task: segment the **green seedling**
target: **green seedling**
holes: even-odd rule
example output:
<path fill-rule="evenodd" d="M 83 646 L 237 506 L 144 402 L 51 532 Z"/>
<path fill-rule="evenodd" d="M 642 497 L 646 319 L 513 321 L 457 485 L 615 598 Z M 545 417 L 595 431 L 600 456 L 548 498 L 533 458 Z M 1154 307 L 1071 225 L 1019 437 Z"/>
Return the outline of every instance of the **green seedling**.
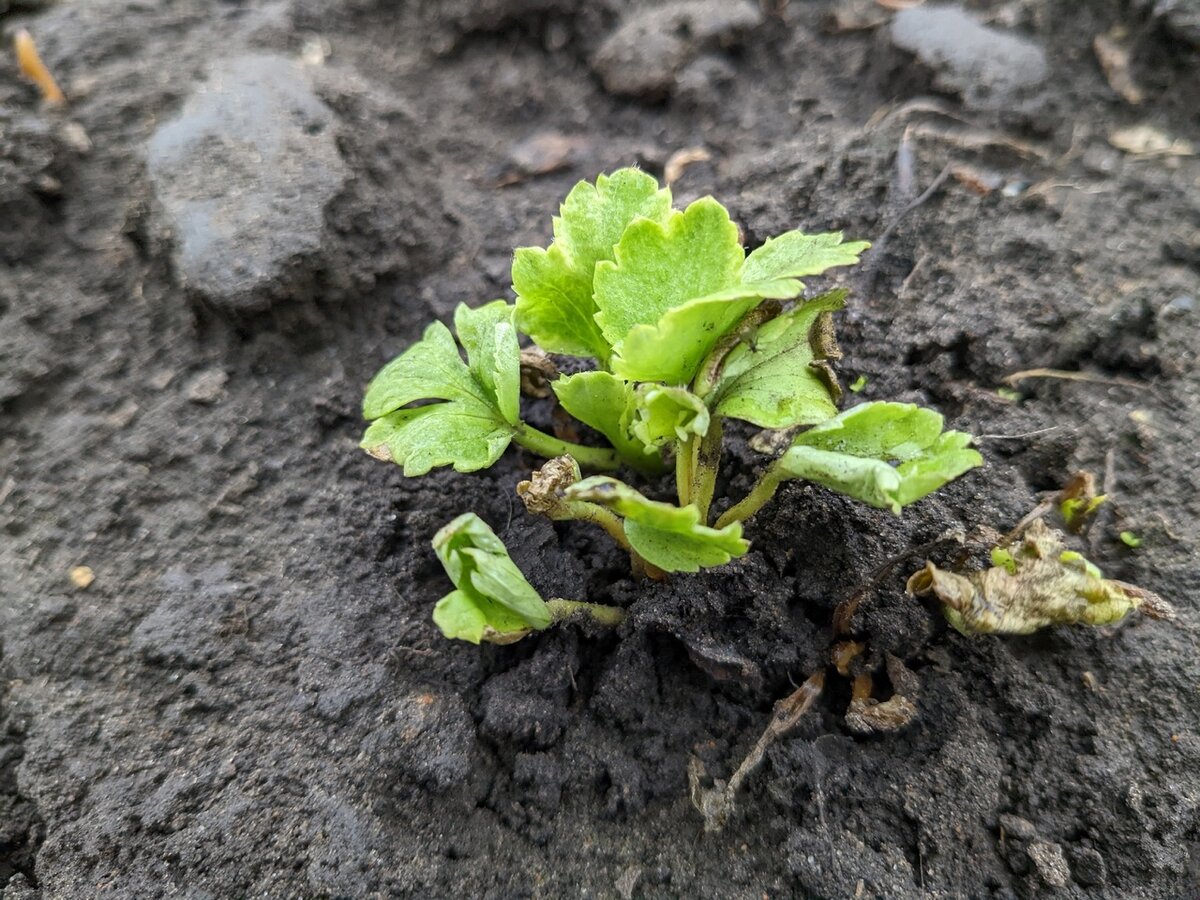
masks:
<path fill-rule="evenodd" d="M 614 607 L 562 599 L 544 600 L 512 561 L 504 544 L 487 524 L 474 513 L 465 513 L 442 528 L 433 539 L 434 550 L 456 589 L 439 601 L 434 610 L 434 621 L 446 637 L 481 643 L 510 644 L 533 632 L 573 617 L 588 618 L 601 625 L 614 626 L 625 620 L 623 611 Z"/>
<path fill-rule="evenodd" d="M 1136 533 L 1127 530 L 1120 532 L 1119 538 L 1127 546 L 1133 549 L 1140 547 L 1143 541 Z"/>
<path fill-rule="evenodd" d="M 868 243 L 844 241 L 841 233 L 786 232 L 747 254 L 727 210 L 710 196 L 673 210 L 670 191 L 637 169 L 624 169 L 572 189 L 553 222 L 554 240 L 547 248 L 518 248 L 511 268 L 516 305 L 498 300 L 475 309 L 458 307 L 453 330 L 435 321 L 420 340 L 379 372 L 366 391 L 364 450 L 417 476 L 444 465 L 466 473 L 491 466 L 512 442 L 554 461 L 519 488 L 529 510 L 557 520 L 581 520 L 600 526 L 630 553 L 635 571 L 655 577 L 724 564 L 748 551 L 742 527 L 787 480 L 807 480 L 895 513 L 982 462 L 966 434 L 944 430 L 940 414 L 908 404 L 873 402 L 838 413 L 842 393 L 833 365 L 840 357 L 832 317 L 847 301 L 842 288 L 809 294 L 800 279 L 856 263 Z M 710 522 L 726 423 L 732 418 L 757 426 L 778 455 L 746 496 Z M 581 444 L 532 427 L 521 418 L 520 396 L 552 392 L 561 409 L 602 436 L 605 445 Z M 614 476 L 583 478 L 580 469 L 613 473 L 623 468 L 652 478 L 674 468 L 676 503 L 653 500 Z M 561 376 L 546 353 L 583 357 L 592 368 Z M 536 346 L 521 351 L 518 335 L 527 335 Z"/>
<path fill-rule="evenodd" d="M 861 393 L 866 387 L 869 380 L 867 376 L 860 374 L 849 386 L 849 390 L 853 393 Z"/>

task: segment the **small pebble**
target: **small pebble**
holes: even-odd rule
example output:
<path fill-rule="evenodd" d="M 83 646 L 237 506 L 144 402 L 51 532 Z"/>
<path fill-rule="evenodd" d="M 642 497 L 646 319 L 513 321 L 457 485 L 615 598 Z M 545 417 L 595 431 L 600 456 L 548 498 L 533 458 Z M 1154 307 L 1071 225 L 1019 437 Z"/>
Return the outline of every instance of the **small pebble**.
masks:
<path fill-rule="evenodd" d="M 1050 842 L 1040 841 L 1030 845 L 1026 852 L 1043 882 L 1049 887 L 1064 887 L 1070 879 L 1070 870 L 1061 845 Z"/>
<path fill-rule="evenodd" d="M 95 575 L 92 569 L 88 566 L 80 565 L 72 568 L 69 572 L 69 577 L 73 585 L 79 589 L 86 589 L 95 581 Z"/>
<path fill-rule="evenodd" d="M 226 373 L 220 369 L 213 368 L 200 372 L 190 380 L 185 391 L 186 398 L 191 402 L 201 404 L 211 404 L 216 402 L 221 396 L 228 377 Z"/>
<path fill-rule="evenodd" d="M 999 823 L 1004 832 L 1008 836 L 1022 840 L 1031 841 L 1037 839 L 1036 825 L 1023 818 L 1009 814 L 1002 814 L 999 818 Z"/>

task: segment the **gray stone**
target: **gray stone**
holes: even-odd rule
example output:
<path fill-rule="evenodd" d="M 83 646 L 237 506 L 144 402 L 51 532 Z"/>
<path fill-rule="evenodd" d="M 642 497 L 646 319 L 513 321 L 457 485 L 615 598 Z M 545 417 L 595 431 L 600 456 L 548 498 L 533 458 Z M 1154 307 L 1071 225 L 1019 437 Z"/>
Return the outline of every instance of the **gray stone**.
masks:
<path fill-rule="evenodd" d="M 1077 882 L 1086 886 L 1099 886 L 1107 883 L 1107 873 L 1105 860 L 1097 850 L 1090 848 L 1076 849 L 1072 854 L 1072 866 L 1074 875 Z"/>
<path fill-rule="evenodd" d="M 149 172 L 174 240 L 176 269 L 182 282 L 219 307 L 241 312 L 268 306 L 271 297 L 287 291 L 310 269 L 309 258 L 321 250 L 325 206 L 343 186 L 349 174 L 335 144 L 332 112 L 314 94 L 300 65 L 275 55 L 249 55 L 217 62 L 210 71 L 207 82 L 187 99 L 179 117 L 159 128 L 149 142 L 147 154 Z"/>
<path fill-rule="evenodd" d="M 1021 840 L 1031 841 L 1037 839 L 1037 831 L 1034 824 L 1023 818 L 1009 814 L 1002 814 L 999 818 L 999 823 L 1006 835 Z"/>
<path fill-rule="evenodd" d="M 1064 887 L 1070 879 L 1070 870 L 1062 846 L 1056 843 L 1040 841 L 1030 845 L 1026 852 L 1031 860 L 1038 875 L 1047 886 L 1054 887 Z"/>
<path fill-rule="evenodd" d="M 761 11 L 752 3 L 723 0 L 680 0 L 655 7 L 638 10 L 626 15 L 619 27 L 605 39 L 592 58 L 592 67 L 600 76 L 606 89 L 612 94 L 658 98 L 670 94 L 675 87 L 676 75 L 688 62 L 707 49 L 733 46 L 740 41 L 744 33 L 762 21 Z"/>
<path fill-rule="evenodd" d="M 957 6 L 920 6 L 900 11 L 893 19 L 890 34 L 892 43 L 900 49 L 912 54 L 933 72 L 935 87 L 963 95 L 967 103 L 978 105 L 986 98 L 1005 99 L 1022 90 L 1036 87 L 1046 78 L 1048 67 L 1045 51 L 1038 45 L 1020 36 L 985 25 Z"/>

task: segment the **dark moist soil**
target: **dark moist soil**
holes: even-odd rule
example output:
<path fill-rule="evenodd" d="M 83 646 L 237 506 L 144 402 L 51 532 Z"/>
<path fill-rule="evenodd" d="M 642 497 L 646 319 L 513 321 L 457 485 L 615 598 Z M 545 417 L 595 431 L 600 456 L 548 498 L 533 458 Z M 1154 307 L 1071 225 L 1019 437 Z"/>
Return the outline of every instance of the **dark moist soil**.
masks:
<path fill-rule="evenodd" d="M 0 26 L 28 25 L 74 102 L 66 113 L 44 112 L 7 55 L 0 64 L 0 713 L 0 897 L 102 897 L 1192 897 L 1200 895 L 1200 667 L 1196 636 L 1200 499 L 1200 165 L 1195 157 L 1131 157 L 1108 144 L 1111 131 L 1142 122 L 1196 143 L 1198 78 L 1185 4 L 1059 2 L 979 4 L 992 22 L 1045 47 L 1050 69 L 1042 87 L 1017 99 L 956 89 L 889 45 L 885 12 L 873 3 L 770 3 L 758 24 L 710 47 L 665 96 L 611 97 L 588 61 L 627 11 L 617 0 L 490 0 L 486 3 L 154 3 L 99 0 L 7 12 Z M 710 149 L 674 186 L 680 202 L 711 192 L 728 204 L 751 245 L 793 226 L 877 239 L 947 164 L 961 167 L 845 280 L 856 291 L 840 322 L 844 378 L 869 377 L 861 398 L 925 402 L 979 437 L 987 465 L 895 518 L 810 486 L 788 486 L 748 530 L 752 552 L 715 572 L 638 584 L 601 533 L 528 517 L 512 490 L 537 461 L 514 448 L 489 472 L 410 479 L 357 451 L 360 390 L 374 370 L 456 306 L 507 295 L 511 248 L 548 241 L 551 213 L 575 180 L 631 163 L 658 175 L 675 150 Z M 768 722 L 773 703 L 827 661 L 831 610 L 887 558 L 954 528 L 1007 527 L 1078 469 L 1106 470 L 1112 499 L 1084 548 L 1109 575 L 1161 592 L 1182 612 L 1178 627 L 1135 618 L 1121 627 L 966 640 L 902 590 L 908 563 L 879 585 L 853 622 L 873 654 L 895 653 L 920 677 L 919 718 L 903 733 L 861 738 L 844 724 L 849 688 L 836 679 L 797 730 L 771 750 L 723 833 L 707 836 L 686 792 L 690 756 L 727 777 Z M 244 314 L 182 289 L 146 169 L 144 144 L 224 56 L 254 50 L 313 56 L 315 91 L 335 113 L 337 148 L 352 175 L 328 206 L 320 251 L 295 260 L 304 278 Z M 490 521 L 543 592 L 624 605 L 629 621 L 614 634 L 567 626 L 500 649 L 443 641 L 429 614 L 448 584 L 428 545 L 436 528 L 468 509 Z M 1125 104 L 1104 79 L 1091 42 L 1116 24 L 1128 28 L 1143 104 Z M 996 393 L 1004 375 L 1037 366 L 1086 371 L 1110 382 L 1024 381 L 1018 399 Z M 722 496 L 740 497 L 760 460 L 734 435 Z M 574 139 L 562 168 L 543 175 L 545 145 L 523 143 L 545 131 Z M 96 582 L 80 590 L 67 577 L 74 565 L 91 566 Z M 983 193 L 968 170 L 997 174 L 1001 187 Z M 1117 540 L 1124 529 L 1142 536 L 1136 551 Z"/>

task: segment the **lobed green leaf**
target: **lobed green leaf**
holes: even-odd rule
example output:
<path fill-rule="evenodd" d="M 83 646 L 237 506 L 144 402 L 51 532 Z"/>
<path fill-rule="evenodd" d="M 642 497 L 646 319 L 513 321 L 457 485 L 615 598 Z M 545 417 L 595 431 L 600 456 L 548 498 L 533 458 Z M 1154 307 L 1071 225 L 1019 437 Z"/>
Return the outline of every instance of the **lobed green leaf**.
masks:
<path fill-rule="evenodd" d="M 738 285 L 709 296 L 692 299 L 666 311 L 656 323 L 636 325 L 614 348 L 613 371 L 625 378 L 636 381 L 660 381 L 668 384 L 685 385 L 691 382 L 700 366 L 722 337 L 736 326 L 744 316 L 764 299 L 786 299 L 798 295 L 804 288 L 800 282 L 788 278 L 750 285 Z"/>
<path fill-rule="evenodd" d="M 653 222 L 665 222 L 670 212 L 671 196 L 667 188 L 660 189 L 654 178 L 634 168 L 624 168 L 608 176 L 598 176 L 595 185 L 581 181 L 571 190 L 554 222 L 554 240 L 549 248 L 520 248 L 515 253 L 512 274 L 514 291 L 517 295 L 516 324 L 545 351 L 607 359 L 611 348 L 597 323 L 593 280 L 596 263 L 614 260 L 614 248 L 629 225 L 640 217 Z"/>
<path fill-rule="evenodd" d="M 569 487 L 565 492 L 568 499 L 592 502 L 608 508 L 624 517 L 625 534 L 634 550 L 648 562 L 665 571 L 695 572 L 700 569 L 721 565 L 748 552 L 749 544 L 743 539 L 740 522 L 718 530 L 702 524 L 699 510 L 693 505 L 682 507 L 649 499 L 618 480 L 604 476 L 594 476 Z"/>
<path fill-rule="evenodd" d="M 820 274 L 828 269 L 858 263 L 860 254 L 871 246 L 868 242 L 861 241 L 844 243 L 842 232 L 807 234 L 798 231 L 791 231 L 765 241 L 763 245 L 749 254 L 742 271 L 742 279 L 747 282 L 764 281 L 780 278 L 795 278 Z"/>
<path fill-rule="evenodd" d="M 606 340 L 613 346 L 624 338 L 636 325 L 655 325 L 667 311 L 687 301 L 716 294 L 736 285 L 744 257 L 737 230 L 724 207 L 710 196 L 693 202 L 684 212 L 673 211 L 663 223 L 648 219 L 636 220 L 626 228 L 614 250 L 614 260 L 597 262 L 594 282 L 597 321 Z"/>
<path fill-rule="evenodd" d="M 456 330 L 469 359 L 465 364 L 449 329 L 440 322 L 431 323 L 422 339 L 383 368 L 370 383 L 363 402 L 364 417 L 372 421 L 360 445 L 373 456 L 400 464 L 408 477 L 424 474 L 434 467 L 452 465 L 457 471 L 468 472 L 491 466 L 505 450 L 519 421 L 520 352 L 512 322 L 513 308 L 499 300 L 474 310 L 460 304 L 455 313 Z M 405 408 L 418 401 L 443 401 L 413 408 Z"/>

